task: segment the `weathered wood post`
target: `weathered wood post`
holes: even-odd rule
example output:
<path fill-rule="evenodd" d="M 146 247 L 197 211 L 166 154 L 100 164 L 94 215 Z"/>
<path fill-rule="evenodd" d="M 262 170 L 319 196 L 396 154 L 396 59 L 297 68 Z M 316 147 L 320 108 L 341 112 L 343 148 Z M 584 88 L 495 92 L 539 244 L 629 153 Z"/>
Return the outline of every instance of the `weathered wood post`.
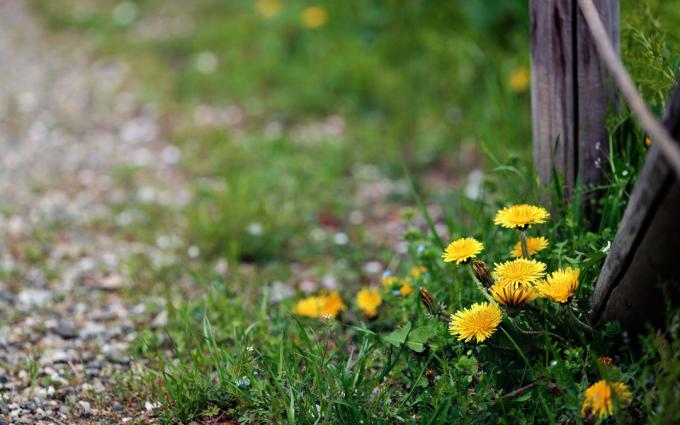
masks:
<path fill-rule="evenodd" d="M 617 233 L 598 279 L 593 297 L 592 321 L 598 324 L 617 319 L 629 330 L 642 330 L 648 321 L 656 325 L 662 325 L 667 302 L 677 306 L 679 302 L 678 286 L 680 276 L 680 183 L 657 145 L 652 145 L 647 155 L 644 166 L 639 176 Z M 663 124 L 675 140 L 680 140 L 680 84 L 675 89 L 667 105 Z M 664 293 L 659 285 L 669 283 L 668 292 Z"/>
<path fill-rule="evenodd" d="M 577 0 L 530 0 L 531 26 L 531 46 L 533 151 L 535 167 L 542 184 L 549 188 L 553 177 L 553 168 L 563 176 L 567 197 L 571 197 L 575 184 L 597 185 L 603 182 L 603 173 L 600 166 L 606 159 L 608 152 L 608 137 L 605 124 L 606 115 L 616 104 L 615 89 L 607 77 L 586 24 L 578 9 Z M 596 0 L 595 4 L 600 12 L 610 37 L 618 49 L 619 39 L 619 0 Z M 591 202 L 597 198 L 595 193 L 588 193 L 583 196 L 585 212 L 590 219 L 595 219 L 595 209 Z"/>

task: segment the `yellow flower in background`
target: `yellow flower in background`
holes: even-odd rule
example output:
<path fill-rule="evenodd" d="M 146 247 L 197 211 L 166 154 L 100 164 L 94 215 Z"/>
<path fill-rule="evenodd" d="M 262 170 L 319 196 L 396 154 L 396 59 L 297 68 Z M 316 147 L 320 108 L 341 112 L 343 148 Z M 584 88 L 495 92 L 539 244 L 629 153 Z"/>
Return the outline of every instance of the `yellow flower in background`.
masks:
<path fill-rule="evenodd" d="M 545 208 L 524 204 L 520 204 L 504 208 L 498 211 L 494 220 L 494 224 L 507 228 L 523 230 L 531 225 L 543 223 L 550 217 L 548 212 Z"/>
<path fill-rule="evenodd" d="M 326 296 L 322 305 L 321 310 L 321 316 L 327 316 L 336 317 L 341 311 L 346 309 L 346 306 L 343 301 L 338 292 L 334 290 L 330 295 Z"/>
<path fill-rule="evenodd" d="M 541 295 L 556 302 L 565 303 L 571 298 L 578 287 L 579 283 L 578 280 L 580 272 L 579 269 L 571 268 L 564 269 L 559 269 L 546 277 L 546 280 L 537 285 L 537 289 Z"/>
<path fill-rule="evenodd" d="M 456 336 L 458 340 L 468 342 L 474 339 L 478 342 L 482 342 L 492 336 L 495 331 L 502 320 L 502 313 L 498 305 L 494 303 L 475 303 L 469 308 L 460 310 L 451 316 L 451 321 L 449 324 L 449 333 Z"/>
<path fill-rule="evenodd" d="M 511 306 L 516 306 L 535 300 L 538 294 L 534 288 L 530 286 L 516 286 L 510 285 L 508 286 L 496 283 L 491 288 L 491 293 L 494 299 L 502 305 Z"/>
<path fill-rule="evenodd" d="M 318 295 L 305 298 L 299 301 L 294 308 L 294 314 L 301 316 L 315 318 L 331 316 L 329 317 L 336 317 L 340 312 L 346 308 L 338 292 L 333 292 L 328 295 Z"/>
<path fill-rule="evenodd" d="M 378 314 L 378 309 L 382 302 L 382 297 L 381 297 L 377 288 L 371 288 L 364 288 L 360 290 L 357 294 L 356 301 L 357 305 L 364 315 L 369 318 L 375 318 Z"/>
<path fill-rule="evenodd" d="M 398 278 L 392 275 L 386 275 L 381 279 L 381 283 L 385 289 L 391 289 L 396 286 L 397 286 L 398 282 Z"/>
<path fill-rule="evenodd" d="M 527 239 L 527 246 L 529 255 L 533 255 L 538 252 L 544 249 L 549 245 L 549 241 L 543 237 L 531 237 Z M 511 252 L 511 256 L 515 258 L 522 257 L 522 253 L 521 242 L 518 241 Z"/>
<path fill-rule="evenodd" d="M 279 14 L 283 6 L 283 0 L 259 0 L 256 4 L 256 8 L 259 13 L 263 16 L 267 18 L 271 18 Z"/>
<path fill-rule="evenodd" d="M 482 251 L 484 247 L 482 243 L 473 238 L 461 238 L 450 243 L 446 248 L 442 256 L 443 260 L 446 262 L 452 262 L 454 261 L 459 264 L 473 258 Z"/>
<path fill-rule="evenodd" d="M 541 279 L 545 274 L 546 264 L 535 260 L 519 258 L 503 263 L 494 265 L 494 276 L 496 279 L 496 285 L 503 286 L 532 286 Z"/>
<path fill-rule="evenodd" d="M 423 266 L 413 266 L 409 271 L 409 276 L 415 279 L 419 278 L 422 275 L 427 272 L 427 269 Z"/>
<path fill-rule="evenodd" d="M 313 29 L 319 28 L 326 24 L 328 19 L 328 15 L 326 9 L 321 6 L 312 6 L 304 9 L 301 15 L 301 19 L 304 26 L 308 28 Z"/>
<path fill-rule="evenodd" d="M 650 137 L 646 137 L 644 141 L 645 144 L 648 148 L 651 144 L 651 140 Z"/>
<path fill-rule="evenodd" d="M 512 91 L 516 93 L 520 93 L 525 91 L 529 87 L 530 81 L 530 75 L 529 70 L 524 67 L 519 67 L 514 70 L 511 75 L 509 81 L 509 86 Z"/>
<path fill-rule="evenodd" d="M 610 382 L 601 380 L 591 386 L 586 390 L 582 406 L 582 414 L 587 415 L 591 413 L 602 418 L 610 416 L 613 412 L 613 402 L 614 396 L 620 402 L 627 402 L 632 398 L 632 394 L 626 385 L 621 382 Z"/>
<path fill-rule="evenodd" d="M 406 281 L 404 281 L 402 286 L 399 291 L 401 296 L 408 296 L 413 290 L 409 283 Z"/>

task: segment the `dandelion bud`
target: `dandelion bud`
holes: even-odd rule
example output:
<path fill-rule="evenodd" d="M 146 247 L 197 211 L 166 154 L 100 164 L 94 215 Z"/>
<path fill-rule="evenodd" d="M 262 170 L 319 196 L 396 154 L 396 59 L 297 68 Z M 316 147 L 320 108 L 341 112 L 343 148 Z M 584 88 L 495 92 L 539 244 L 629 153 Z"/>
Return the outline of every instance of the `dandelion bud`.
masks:
<path fill-rule="evenodd" d="M 422 287 L 420 289 L 420 299 L 425 306 L 431 314 L 436 315 L 438 312 L 437 304 L 434 298 L 426 288 Z"/>
<path fill-rule="evenodd" d="M 494 282 L 493 278 L 485 263 L 480 260 L 474 260 L 472 268 L 475 276 L 482 285 L 488 288 L 492 286 Z"/>

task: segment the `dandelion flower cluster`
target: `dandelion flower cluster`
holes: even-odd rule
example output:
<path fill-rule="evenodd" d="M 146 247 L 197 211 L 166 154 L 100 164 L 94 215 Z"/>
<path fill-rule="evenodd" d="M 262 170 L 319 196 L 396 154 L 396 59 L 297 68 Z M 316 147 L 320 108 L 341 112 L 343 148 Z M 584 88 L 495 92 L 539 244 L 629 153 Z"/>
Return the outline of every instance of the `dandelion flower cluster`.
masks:
<path fill-rule="evenodd" d="M 632 398 L 632 394 L 626 385 L 621 382 L 610 382 L 601 380 L 591 386 L 586 391 L 582 406 L 582 412 L 584 415 L 593 414 L 601 418 L 610 416 L 613 412 L 613 402 L 614 396 L 620 402 L 627 402 Z"/>
<path fill-rule="evenodd" d="M 567 268 L 565 269 L 559 269 L 546 277 L 546 280 L 537 285 L 537 289 L 541 295 L 556 302 L 565 303 L 571 298 L 578 287 L 579 269 L 571 268 Z"/>
<path fill-rule="evenodd" d="M 378 314 L 378 309 L 382 302 L 382 298 L 377 288 L 362 288 L 357 294 L 356 301 L 357 305 L 364 315 L 369 318 L 375 318 Z"/>
<path fill-rule="evenodd" d="M 542 250 L 548 247 L 549 241 L 544 237 L 530 237 L 526 239 L 528 251 L 528 255 L 533 255 Z M 522 249 L 520 240 L 515 245 L 510 255 L 515 258 L 523 257 Z"/>
<path fill-rule="evenodd" d="M 497 283 L 490 288 L 493 298 L 499 303 L 508 306 L 517 306 L 532 301 L 537 298 L 537 291 L 531 286 L 523 286 L 505 285 Z"/>
<path fill-rule="evenodd" d="M 294 314 L 301 316 L 314 318 L 331 317 L 335 317 L 342 311 L 346 309 L 346 306 L 343 301 L 338 292 L 332 292 L 332 294 L 311 296 L 300 300 L 296 305 L 294 309 Z"/>
<path fill-rule="evenodd" d="M 520 258 L 509 261 L 499 264 L 495 264 L 494 273 L 497 285 L 506 286 L 532 286 L 538 282 L 545 275 L 546 265 L 536 260 Z"/>
<path fill-rule="evenodd" d="M 452 262 L 454 261 L 458 264 L 465 262 L 474 257 L 482 251 L 484 247 L 482 243 L 473 238 L 461 238 L 450 243 L 446 248 L 442 256 L 443 260 L 446 262 Z"/>
<path fill-rule="evenodd" d="M 506 228 L 523 230 L 534 224 L 544 223 L 549 217 L 549 214 L 545 208 L 524 204 L 520 204 L 504 208 L 498 211 L 493 224 L 499 225 Z"/>
<path fill-rule="evenodd" d="M 474 339 L 478 342 L 482 342 L 490 337 L 496 330 L 502 319 L 502 312 L 496 303 L 475 303 L 469 308 L 460 310 L 451 316 L 451 321 L 449 324 L 449 333 L 456 336 L 458 340 L 468 342 Z"/>

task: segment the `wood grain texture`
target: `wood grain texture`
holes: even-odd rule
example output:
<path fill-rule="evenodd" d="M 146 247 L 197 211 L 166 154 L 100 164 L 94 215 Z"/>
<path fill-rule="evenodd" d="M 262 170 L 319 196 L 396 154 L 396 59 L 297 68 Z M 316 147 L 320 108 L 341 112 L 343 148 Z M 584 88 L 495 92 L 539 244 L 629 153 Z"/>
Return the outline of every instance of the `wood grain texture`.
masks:
<path fill-rule="evenodd" d="M 551 179 L 553 165 L 564 174 L 570 188 L 573 184 L 575 177 L 574 125 L 575 121 L 574 53 L 575 5 L 573 0 L 530 0 L 531 24 L 531 67 L 532 83 L 531 87 L 533 147 L 534 163 L 541 182 L 548 185 Z"/>
<path fill-rule="evenodd" d="M 609 152 L 608 133 L 605 125 L 608 114 L 617 108 L 616 88 L 614 82 L 607 74 L 606 67 L 599 55 L 587 24 L 579 8 L 577 20 L 576 53 L 576 95 L 577 141 L 574 147 L 576 154 L 577 179 L 584 185 L 598 185 L 606 181 L 602 166 L 606 163 Z M 616 51 L 619 52 L 619 1 L 603 0 L 594 0 L 595 5 Z M 596 202 L 602 195 L 603 191 L 589 191 L 584 193 L 581 199 L 585 215 L 594 223 L 596 219 L 597 206 Z"/>
<path fill-rule="evenodd" d="M 674 282 L 677 297 L 677 284 L 680 279 L 680 237 L 680 184 L 658 146 L 653 144 L 648 153 L 645 164 L 636 184 L 616 235 L 597 282 L 592 301 L 592 322 L 599 324 L 618 319 L 629 330 L 640 330 L 646 321 L 658 324 L 662 322 L 666 298 L 657 285 L 662 282 Z M 664 125 L 675 140 L 680 139 L 680 84 L 675 89 L 668 103 L 664 119 Z"/>
<path fill-rule="evenodd" d="M 571 196 L 574 186 L 579 182 L 586 185 L 597 185 L 603 182 L 604 177 L 601 167 L 608 153 L 608 137 L 605 124 L 606 115 L 616 104 L 615 91 L 601 62 L 586 24 L 578 9 L 576 0 L 532 0 L 530 4 L 531 24 L 532 94 L 532 122 L 534 163 L 541 183 L 546 186 L 551 185 L 553 167 L 563 176 L 567 195 Z M 618 48 L 619 38 L 619 0 L 596 0 L 596 6 L 600 12 L 611 39 Z M 593 218 L 595 209 L 591 207 L 586 210 L 587 216 Z M 596 199 L 597 195 L 589 194 L 587 200 Z"/>

